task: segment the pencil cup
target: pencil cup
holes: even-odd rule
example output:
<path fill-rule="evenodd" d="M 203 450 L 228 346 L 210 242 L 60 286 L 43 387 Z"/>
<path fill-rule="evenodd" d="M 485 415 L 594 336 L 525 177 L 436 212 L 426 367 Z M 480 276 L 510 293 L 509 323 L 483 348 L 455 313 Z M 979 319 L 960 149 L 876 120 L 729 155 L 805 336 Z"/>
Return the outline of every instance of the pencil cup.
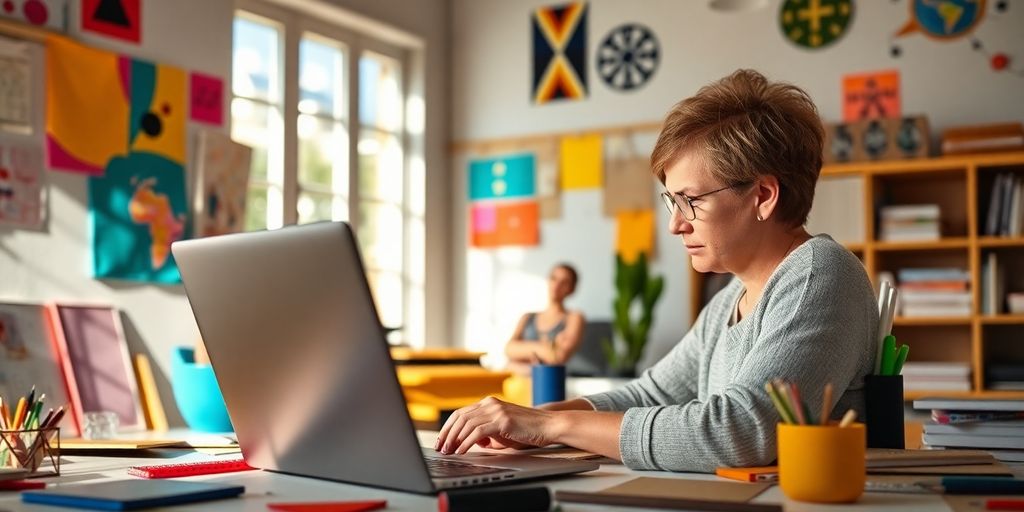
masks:
<path fill-rule="evenodd" d="M 26 472 L 25 477 L 50 476 L 60 475 L 60 427 L 51 427 L 40 429 L 0 430 L 0 470 L 22 470 Z"/>
<path fill-rule="evenodd" d="M 565 395 L 566 373 L 564 365 L 544 365 L 538 364 L 531 367 L 532 393 L 532 406 L 538 406 L 547 403 L 565 400 Z"/>
<path fill-rule="evenodd" d="M 864 424 L 855 423 L 847 427 L 829 426 L 778 424 L 778 458 L 780 485 L 786 495 L 793 500 L 824 503 L 847 503 L 856 501 L 863 492 L 866 478 L 865 451 L 866 442 Z"/>
<path fill-rule="evenodd" d="M 869 375 L 865 379 L 865 395 L 867 439 L 867 446 L 871 448 L 888 448 L 901 449 L 905 448 L 903 383 L 902 375 L 889 376 Z"/>

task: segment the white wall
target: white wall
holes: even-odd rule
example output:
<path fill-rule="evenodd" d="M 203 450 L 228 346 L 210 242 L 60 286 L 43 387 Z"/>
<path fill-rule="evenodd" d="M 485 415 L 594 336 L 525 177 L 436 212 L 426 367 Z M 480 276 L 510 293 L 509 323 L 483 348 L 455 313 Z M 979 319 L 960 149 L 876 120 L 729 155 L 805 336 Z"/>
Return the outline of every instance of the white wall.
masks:
<path fill-rule="evenodd" d="M 757 69 L 774 79 L 795 83 L 811 93 L 826 120 L 841 118 L 840 91 L 843 74 L 895 68 L 901 72 L 903 113 L 927 113 L 934 131 L 950 125 L 1024 119 L 1024 76 L 991 71 L 987 58 L 972 49 L 968 38 L 936 43 L 919 34 L 898 39 L 904 55 L 897 59 L 889 57 L 890 36 L 907 21 L 908 1 L 855 2 L 856 14 L 845 37 L 827 49 L 811 52 L 798 49 L 783 38 L 778 23 L 779 0 L 769 1 L 765 9 L 729 15 L 709 10 L 708 2 L 668 0 L 589 0 L 588 54 L 589 96 L 586 100 L 535 106 L 530 103 L 531 36 L 530 10 L 560 2 L 537 0 L 455 0 L 452 9 L 452 135 L 457 142 L 541 133 L 583 131 L 589 128 L 660 120 L 673 103 L 693 94 L 701 86 L 744 66 Z M 565 259 L 579 264 L 583 284 L 570 304 L 591 317 L 610 317 L 614 223 L 600 215 L 600 192 L 565 192 L 563 219 L 542 222 L 542 246 L 535 249 L 470 250 L 466 248 L 465 159 L 454 159 L 453 247 L 455 258 L 455 340 L 476 348 L 499 348 L 523 309 L 544 305 L 543 278 L 553 262 Z M 649 25 L 661 42 L 662 63 L 652 81 L 636 92 L 618 93 L 606 87 L 593 70 L 597 45 L 610 30 L 626 21 Z M 688 262 L 679 242 L 666 233 L 667 213 L 658 206 L 658 270 L 666 275 L 667 287 L 658 309 L 647 363 L 661 356 L 689 328 Z M 1008 12 L 997 14 L 991 6 L 975 34 L 991 52 L 999 50 L 1018 58 L 1017 69 L 1024 71 L 1024 7 L 1012 1 Z"/>

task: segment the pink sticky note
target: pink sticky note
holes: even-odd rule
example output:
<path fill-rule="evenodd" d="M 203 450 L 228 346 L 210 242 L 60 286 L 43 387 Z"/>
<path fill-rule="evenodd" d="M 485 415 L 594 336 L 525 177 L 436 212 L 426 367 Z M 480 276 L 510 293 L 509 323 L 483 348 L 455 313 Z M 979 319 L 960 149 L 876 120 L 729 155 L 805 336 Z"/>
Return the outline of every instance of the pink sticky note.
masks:
<path fill-rule="evenodd" d="M 388 503 L 384 500 L 375 500 L 371 501 L 324 502 L 320 503 L 271 503 L 266 506 L 272 510 L 283 512 L 361 512 L 377 510 L 385 508 Z"/>
<path fill-rule="evenodd" d="M 472 218 L 473 220 L 472 231 L 476 233 L 487 233 L 496 231 L 497 227 L 497 209 L 494 205 L 488 204 L 474 205 L 472 209 Z"/>
<path fill-rule="evenodd" d="M 191 108 L 191 119 L 215 125 L 223 125 L 223 81 L 219 78 L 199 73 L 192 73 L 190 86 Z"/>

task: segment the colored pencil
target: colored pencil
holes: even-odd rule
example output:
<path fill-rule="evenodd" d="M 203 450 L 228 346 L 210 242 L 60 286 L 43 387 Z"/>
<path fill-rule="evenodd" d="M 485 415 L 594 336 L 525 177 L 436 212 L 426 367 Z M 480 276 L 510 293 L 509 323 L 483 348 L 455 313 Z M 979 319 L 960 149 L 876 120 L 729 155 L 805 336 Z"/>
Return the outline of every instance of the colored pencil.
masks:
<path fill-rule="evenodd" d="M 845 414 L 840 422 L 839 426 L 844 428 L 849 426 L 853 423 L 856 418 L 857 414 L 855 410 L 849 409 Z"/>
<path fill-rule="evenodd" d="M 829 424 L 829 419 L 831 408 L 831 403 L 833 391 L 832 383 L 828 382 L 824 388 L 824 393 L 819 421 L 819 425 L 826 426 Z"/>

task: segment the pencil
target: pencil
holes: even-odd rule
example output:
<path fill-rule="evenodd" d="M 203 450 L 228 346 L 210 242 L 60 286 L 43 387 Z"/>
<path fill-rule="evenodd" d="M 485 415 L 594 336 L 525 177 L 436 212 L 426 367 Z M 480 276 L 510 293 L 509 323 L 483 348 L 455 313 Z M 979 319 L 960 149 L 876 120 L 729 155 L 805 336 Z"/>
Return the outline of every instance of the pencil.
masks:
<path fill-rule="evenodd" d="M 797 417 L 792 406 L 789 402 L 789 396 L 788 387 L 784 381 L 780 379 L 775 379 L 774 384 L 775 390 L 784 410 L 786 411 L 790 423 L 797 424 Z"/>
<path fill-rule="evenodd" d="M 857 416 L 856 410 L 850 409 L 845 414 L 840 422 L 839 426 L 843 428 L 848 427 L 853 423 Z"/>
<path fill-rule="evenodd" d="M 827 426 L 829 423 L 833 390 L 832 384 L 829 381 L 824 388 L 824 393 L 819 421 L 819 425 Z"/>
<path fill-rule="evenodd" d="M 802 403 L 797 385 L 794 383 L 788 383 L 787 387 L 793 408 L 797 417 L 799 424 L 804 425 L 808 424 L 810 421 L 804 411 L 804 408 Z"/>
<path fill-rule="evenodd" d="M 0 397 L 0 429 L 7 429 L 7 412 L 6 405 L 4 402 L 2 397 Z"/>
<path fill-rule="evenodd" d="M 770 381 L 765 383 L 765 389 L 783 421 L 787 423 L 793 423 L 793 422 L 786 411 L 778 395 L 771 382 Z"/>
<path fill-rule="evenodd" d="M 19 400 L 15 410 L 15 413 L 11 427 L 14 430 L 18 430 L 21 425 L 21 423 L 24 419 L 26 411 L 26 402 L 24 397 L 21 397 Z"/>

